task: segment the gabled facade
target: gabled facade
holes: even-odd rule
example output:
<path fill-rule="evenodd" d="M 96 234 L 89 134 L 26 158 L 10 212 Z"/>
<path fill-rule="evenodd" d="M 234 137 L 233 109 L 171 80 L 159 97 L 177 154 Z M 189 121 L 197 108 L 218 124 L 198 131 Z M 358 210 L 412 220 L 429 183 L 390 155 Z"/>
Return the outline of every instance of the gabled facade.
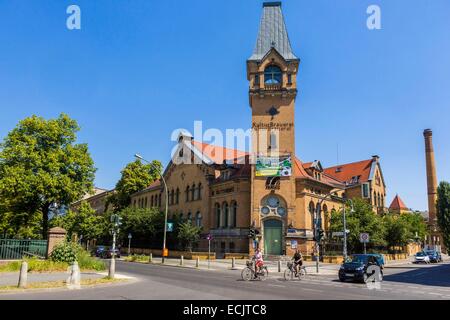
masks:
<path fill-rule="evenodd" d="M 365 161 L 325 169 L 319 161 L 304 163 L 296 156 L 295 143 L 295 104 L 298 93 L 297 77 L 301 61 L 293 52 L 285 25 L 280 2 L 263 3 L 263 10 L 257 42 L 253 53 L 247 61 L 247 78 L 249 82 L 249 102 L 251 110 L 252 148 L 251 153 L 214 146 L 193 140 L 191 136 L 181 133 L 178 140 L 178 146 L 164 174 L 169 190 L 169 219 L 178 214 L 203 228 L 203 239 L 195 250 L 207 250 L 208 246 L 205 235 L 210 233 L 213 237 L 212 248 L 219 258 L 231 253 L 251 254 L 258 245 L 266 255 L 292 255 L 295 249 L 300 249 L 303 254 L 311 255 L 314 249 L 313 232 L 314 219 L 320 211 L 318 222 L 327 234 L 332 210 L 339 211 L 343 205 L 339 198 L 365 197 L 376 207 L 384 207 L 385 184 L 378 157 Z M 141 207 L 159 207 L 162 211 L 165 206 L 162 185 L 158 182 L 132 196 L 132 204 Z M 254 228 L 259 232 L 256 241 L 248 238 L 250 228 Z M 270 174 L 273 162 L 281 168 Z M 269 169 L 264 171 L 266 165 Z"/>

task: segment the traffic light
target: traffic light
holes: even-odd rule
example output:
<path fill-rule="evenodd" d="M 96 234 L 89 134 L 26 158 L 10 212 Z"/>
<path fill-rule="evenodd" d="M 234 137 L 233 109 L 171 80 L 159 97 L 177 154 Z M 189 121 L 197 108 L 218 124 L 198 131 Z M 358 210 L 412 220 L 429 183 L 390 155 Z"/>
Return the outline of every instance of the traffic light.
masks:
<path fill-rule="evenodd" d="M 251 228 L 249 231 L 249 233 L 248 237 L 254 239 L 256 238 L 256 233 L 255 229 Z"/>
<path fill-rule="evenodd" d="M 318 242 L 320 242 L 324 235 L 324 230 L 322 229 L 316 229 L 315 240 Z"/>

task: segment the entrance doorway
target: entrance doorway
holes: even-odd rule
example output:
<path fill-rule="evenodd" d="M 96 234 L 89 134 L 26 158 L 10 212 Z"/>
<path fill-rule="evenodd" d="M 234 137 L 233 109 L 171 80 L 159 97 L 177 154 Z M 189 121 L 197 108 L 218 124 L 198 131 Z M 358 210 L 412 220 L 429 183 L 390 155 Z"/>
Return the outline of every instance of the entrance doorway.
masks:
<path fill-rule="evenodd" d="M 282 255 L 282 221 L 275 219 L 271 219 L 264 222 L 264 254 L 269 255 Z"/>

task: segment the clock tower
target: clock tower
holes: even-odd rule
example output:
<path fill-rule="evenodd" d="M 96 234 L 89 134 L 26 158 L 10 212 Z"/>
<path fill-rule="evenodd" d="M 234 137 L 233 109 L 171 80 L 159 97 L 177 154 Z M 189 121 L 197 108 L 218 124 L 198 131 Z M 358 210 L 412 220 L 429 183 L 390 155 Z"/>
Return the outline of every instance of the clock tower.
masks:
<path fill-rule="evenodd" d="M 267 255 L 280 255 L 286 252 L 285 234 L 295 212 L 296 193 L 295 188 L 295 132 L 294 127 L 295 101 L 297 94 L 297 74 L 300 61 L 293 53 L 286 28 L 280 2 L 265 2 L 263 6 L 263 10 L 257 42 L 253 53 L 247 62 L 247 77 L 249 81 L 249 101 L 252 112 L 252 164 L 251 215 L 251 226 L 260 231 L 256 241 L 251 238 L 250 253 L 257 245 Z"/>

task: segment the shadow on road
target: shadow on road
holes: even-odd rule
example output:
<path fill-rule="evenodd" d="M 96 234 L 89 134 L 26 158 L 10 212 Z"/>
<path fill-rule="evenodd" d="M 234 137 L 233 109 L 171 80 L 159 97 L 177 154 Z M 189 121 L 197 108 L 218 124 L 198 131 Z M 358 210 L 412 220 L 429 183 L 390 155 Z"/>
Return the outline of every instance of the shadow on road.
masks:
<path fill-rule="evenodd" d="M 403 283 L 415 284 L 433 286 L 450 287 L 450 264 L 443 264 L 441 265 L 437 265 L 426 268 L 412 267 L 408 267 L 403 269 L 413 269 L 413 270 L 384 276 L 384 281 Z"/>

